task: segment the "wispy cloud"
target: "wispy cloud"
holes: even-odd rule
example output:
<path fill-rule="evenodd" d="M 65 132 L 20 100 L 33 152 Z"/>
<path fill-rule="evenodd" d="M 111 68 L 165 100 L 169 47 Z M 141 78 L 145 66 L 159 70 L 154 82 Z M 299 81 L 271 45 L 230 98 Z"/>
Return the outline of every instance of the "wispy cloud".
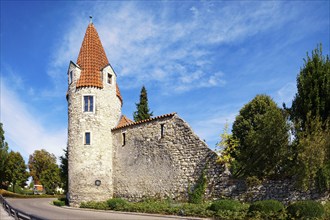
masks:
<path fill-rule="evenodd" d="M 35 150 L 44 148 L 58 156 L 63 155 L 63 150 L 66 146 L 66 140 L 67 132 L 66 128 L 55 130 L 51 128 L 52 126 L 41 122 L 40 118 L 37 114 L 30 111 L 29 104 L 22 101 L 13 90 L 12 91 L 5 79 L 1 78 L 1 121 L 4 125 L 5 135 L 11 149 L 15 151 L 19 151 L 27 160 L 28 155 L 32 154 Z"/>
<path fill-rule="evenodd" d="M 208 49 L 213 46 L 237 42 L 269 29 L 279 26 L 289 16 L 282 16 L 282 9 L 281 4 L 277 2 L 256 4 L 249 3 L 229 4 L 222 2 L 193 2 L 179 9 L 185 14 L 185 19 L 176 19 L 179 15 L 173 7 L 176 7 L 174 2 L 163 3 L 162 7 L 151 10 L 151 3 L 143 6 L 136 2 L 125 2 L 125 4 L 117 4 L 114 11 L 114 7 L 110 7 L 112 3 L 103 2 L 89 9 L 96 12 L 95 24 L 110 61 L 118 73 L 122 89 L 139 87 L 143 84 L 149 84 L 157 86 L 160 90 L 165 89 L 180 93 L 189 91 L 193 89 L 225 86 L 227 74 L 219 67 L 214 67 L 216 52 Z M 58 67 L 67 66 L 68 60 L 76 58 L 83 35 L 87 25 L 86 19 L 82 20 L 83 15 L 78 12 L 73 17 L 74 21 L 69 32 L 65 35 L 54 53 L 54 59 L 50 66 L 49 76 L 59 79 L 59 72 L 63 75 L 63 70 L 58 71 Z"/>

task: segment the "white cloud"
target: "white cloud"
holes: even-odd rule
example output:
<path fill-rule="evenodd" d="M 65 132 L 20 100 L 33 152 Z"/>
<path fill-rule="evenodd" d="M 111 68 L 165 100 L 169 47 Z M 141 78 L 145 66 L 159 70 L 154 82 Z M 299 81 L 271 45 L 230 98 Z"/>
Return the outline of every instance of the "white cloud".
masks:
<path fill-rule="evenodd" d="M 159 85 L 160 89 L 164 88 L 179 92 L 184 92 L 198 88 L 224 86 L 226 82 L 224 73 L 220 77 L 221 67 L 211 67 L 210 59 L 215 56 L 207 47 L 241 40 L 281 24 L 285 17 L 281 16 L 281 10 L 280 3 L 244 4 L 235 4 L 200 2 L 192 3 L 187 10 L 185 19 L 176 20 L 174 10 L 170 9 L 175 3 L 171 2 L 165 3 L 161 7 L 150 10 L 149 5 L 143 6 L 136 2 L 125 2 L 125 4 L 117 4 L 114 11 L 112 3 L 103 2 L 89 9 L 96 12 L 95 24 L 110 61 L 121 79 L 122 88 L 139 87 L 143 84 L 161 81 Z M 83 16 L 79 10 L 75 15 L 70 29 L 59 42 L 57 49 L 54 53 L 54 58 L 49 67 L 49 75 L 61 83 L 65 82 L 65 75 L 62 70 L 67 66 L 70 59 L 74 59 L 78 54 L 84 32 L 87 26 L 87 19 L 82 20 Z M 62 95 L 62 91 L 57 94 Z"/>
<path fill-rule="evenodd" d="M 277 91 L 274 98 L 277 102 L 279 104 L 285 103 L 287 107 L 290 107 L 295 94 L 297 91 L 296 84 L 293 82 L 291 82 L 286 84 Z"/>
<path fill-rule="evenodd" d="M 45 125 L 39 121 L 40 116 L 29 111 L 29 103 L 22 102 L 2 77 L 1 80 L 1 121 L 3 124 L 5 132 L 5 136 L 10 148 L 15 151 L 19 151 L 25 159 L 36 150 L 45 149 L 49 152 L 53 153 L 57 156 L 63 155 L 63 151 L 62 149 L 66 147 L 67 133 L 66 127 L 58 130 L 50 129 Z"/>

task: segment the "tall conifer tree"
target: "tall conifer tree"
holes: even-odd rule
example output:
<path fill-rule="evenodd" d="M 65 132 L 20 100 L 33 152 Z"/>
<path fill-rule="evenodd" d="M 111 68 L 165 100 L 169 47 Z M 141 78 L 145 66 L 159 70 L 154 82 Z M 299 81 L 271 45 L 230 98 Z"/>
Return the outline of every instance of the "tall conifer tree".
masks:
<path fill-rule="evenodd" d="M 133 115 L 134 119 L 136 122 L 139 121 L 151 118 L 152 115 L 153 117 L 153 112 L 150 112 L 150 110 L 148 106 L 148 102 L 147 91 L 144 85 L 141 90 L 140 97 L 140 102 L 138 103 L 136 103 L 137 111 L 135 111 Z"/>

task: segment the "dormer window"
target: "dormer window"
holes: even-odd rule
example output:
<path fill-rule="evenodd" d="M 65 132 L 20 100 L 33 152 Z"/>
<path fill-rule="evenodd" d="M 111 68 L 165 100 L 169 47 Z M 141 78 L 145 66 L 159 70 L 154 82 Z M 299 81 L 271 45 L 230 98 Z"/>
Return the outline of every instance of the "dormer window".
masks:
<path fill-rule="evenodd" d="M 94 112 L 94 96 L 92 95 L 84 95 L 83 98 L 83 111 L 86 112 Z"/>
<path fill-rule="evenodd" d="M 108 84 L 112 84 L 112 74 L 108 73 L 107 74 L 107 82 Z"/>
<path fill-rule="evenodd" d="M 73 80 L 73 71 L 70 71 L 69 74 L 69 84 L 71 84 Z"/>

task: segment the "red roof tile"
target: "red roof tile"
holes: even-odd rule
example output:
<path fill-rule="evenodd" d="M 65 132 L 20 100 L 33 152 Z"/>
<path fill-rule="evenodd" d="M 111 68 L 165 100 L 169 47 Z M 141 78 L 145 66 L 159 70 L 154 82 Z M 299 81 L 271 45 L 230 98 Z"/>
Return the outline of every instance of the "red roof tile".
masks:
<path fill-rule="evenodd" d="M 91 86 L 92 87 L 103 88 L 101 77 L 101 71 L 105 66 L 109 64 L 109 62 L 107 58 L 103 47 L 98 34 L 93 24 L 92 23 L 88 25 L 80 51 L 78 56 L 77 63 L 81 68 L 81 75 L 77 83 L 77 88 L 82 87 L 87 87 Z"/>
<path fill-rule="evenodd" d="M 131 126 L 140 124 L 148 122 L 159 119 L 168 117 L 172 117 L 172 116 L 176 115 L 175 111 L 174 113 L 171 113 L 158 116 L 153 118 L 142 120 L 143 121 L 134 122 L 128 119 L 128 120 L 132 122 L 128 123 L 124 123 L 124 121 L 121 125 L 122 118 L 121 118 L 119 123 L 118 123 L 117 127 L 113 128 L 112 131 L 115 130 Z M 125 116 L 124 117 L 127 119 Z"/>
<path fill-rule="evenodd" d="M 134 122 L 128 118 L 124 115 L 122 115 L 118 124 L 117 127 L 122 127 L 128 124 L 130 124 Z"/>
<path fill-rule="evenodd" d="M 81 69 L 81 74 L 76 86 L 77 88 L 84 87 L 92 87 L 103 88 L 103 85 L 101 77 L 101 71 L 105 66 L 110 65 L 96 29 L 92 23 L 90 23 L 87 28 L 78 57 L 77 63 Z M 120 100 L 123 105 L 123 100 L 117 83 L 116 85 L 116 95 Z"/>

